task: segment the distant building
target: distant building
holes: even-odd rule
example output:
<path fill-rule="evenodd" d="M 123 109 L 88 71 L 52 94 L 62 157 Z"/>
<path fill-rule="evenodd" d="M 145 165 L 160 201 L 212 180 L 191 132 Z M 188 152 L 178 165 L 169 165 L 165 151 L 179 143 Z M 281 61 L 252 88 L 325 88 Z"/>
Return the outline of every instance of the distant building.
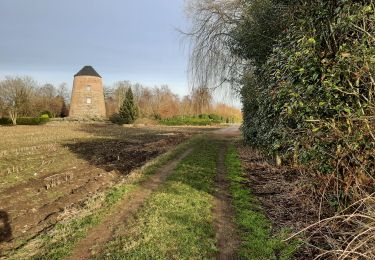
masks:
<path fill-rule="evenodd" d="M 102 80 L 101 76 L 97 73 L 93 67 L 89 66 L 84 66 L 78 73 L 74 75 L 74 79 L 72 93 L 70 108 L 69 117 L 76 118 L 106 118 L 106 112 L 103 87 Z"/>

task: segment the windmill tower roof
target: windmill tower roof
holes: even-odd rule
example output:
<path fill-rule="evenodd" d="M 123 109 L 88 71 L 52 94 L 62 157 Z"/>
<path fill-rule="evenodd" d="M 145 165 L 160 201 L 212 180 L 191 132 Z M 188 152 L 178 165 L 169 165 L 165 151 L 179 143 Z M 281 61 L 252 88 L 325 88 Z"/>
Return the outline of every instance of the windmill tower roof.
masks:
<path fill-rule="evenodd" d="M 101 77 L 95 70 L 92 66 L 84 66 L 78 73 L 74 75 L 74 77 L 79 76 L 91 76 L 98 77 L 102 78 Z"/>

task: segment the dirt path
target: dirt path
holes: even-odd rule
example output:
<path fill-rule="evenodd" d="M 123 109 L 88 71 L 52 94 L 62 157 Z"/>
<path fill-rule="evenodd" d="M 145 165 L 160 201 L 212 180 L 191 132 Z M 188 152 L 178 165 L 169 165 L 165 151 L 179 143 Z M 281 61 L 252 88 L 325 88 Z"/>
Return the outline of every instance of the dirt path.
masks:
<path fill-rule="evenodd" d="M 215 230 L 218 243 L 219 252 L 216 259 L 234 259 L 236 251 L 239 246 L 240 242 L 238 237 L 236 233 L 236 226 L 233 221 L 234 217 L 234 210 L 231 204 L 231 197 L 229 194 L 229 184 L 226 177 L 227 171 L 224 163 L 227 147 L 225 143 L 223 143 L 220 148 L 218 158 L 217 165 L 216 188 L 213 213 L 215 226 Z"/>
<path fill-rule="evenodd" d="M 88 259 L 92 255 L 92 251 L 98 249 L 111 239 L 113 234 L 113 228 L 119 225 L 127 222 L 133 217 L 143 204 L 146 199 L 166 180 L 168 176 L 178 164 L 180 161 L 191 153 L 193 149 L 191 148 L 175 159 L 164 166 L 148 180 L 143 183 L 118 205 L 115 211 L 108 216 L 100 225 L 92 229 L 86 237 L 78 243 L 72 253 L 67 259 Z"/>
<path fill-rule="evenodd" d="M 67 259 L 71 260 L 80 259 L 88 259 L 93 255 L 101 251 L 103 246 L 112 239 L 114 228 L 120 225 L 126 225 L 136 214 L 145 202 L 157 188 L 161 186 L 172 172 L 179 162 L 191 153 L 194 150 L 191 148 L 177 158 L 170 162 L 162 168 L 148 180 L 142 184 L 118 205 L 113 213 L 112 213 L 98 226 L 92 229 L 86 237 L 78 243 L 72 253 Z M 226 151 L 226 141 L 239 134 L 238 126 L 233 126 L 228 128 L 216 131 L 212 134 L 213 138 L 222 140 L 223 142 L 220 148 L 217 166 L 216 186 L 217 190 L 214 195 L 214 207 L 213 212 L 215 223 L 215 230 L 217 238 L 219 251 L 216 259 L 234 259 L 236 250 L 239 245 L 239 240 L 236 234 L 236 227 L 233 222 L 234 214 L 229 193 L 229 184 L 226 178 L 227 171 L 224 163 Z"/>
<path fill-rule="evenodd" d="M 230 137 L 239 136 L 241 133 L 239 127 L 240 129 L 240 125 L 231 125 L 231 126 L 217 130 L 213 132 L 215 136 Z"/>

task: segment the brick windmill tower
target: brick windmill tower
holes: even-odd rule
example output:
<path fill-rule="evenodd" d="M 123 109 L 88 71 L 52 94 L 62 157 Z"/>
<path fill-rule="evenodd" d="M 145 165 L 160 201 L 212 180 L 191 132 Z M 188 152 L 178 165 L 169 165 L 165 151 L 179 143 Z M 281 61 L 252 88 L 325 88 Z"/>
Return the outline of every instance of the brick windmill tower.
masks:
<path fill-rule="evenodd" d="M 84 66 L 78 73 L 74 75 L 74 78 L 72 94 L 69 117 L 76 118 L 106 118 L 106 112 L 103 87 L 102 80 L 101 76 L 97 73 L 93 67 L 89 66 Z"/>

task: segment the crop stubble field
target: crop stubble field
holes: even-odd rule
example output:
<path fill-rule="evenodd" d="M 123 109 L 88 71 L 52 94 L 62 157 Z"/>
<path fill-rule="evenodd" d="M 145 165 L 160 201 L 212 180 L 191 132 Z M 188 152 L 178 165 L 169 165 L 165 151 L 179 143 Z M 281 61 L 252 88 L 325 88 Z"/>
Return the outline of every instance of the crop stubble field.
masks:
<path fill-rule="evenodd" d="M 94 124 L 84 123 L 53 123 L 42 126 L 32 126 L 0 127 L 1 138 L 0 147 L 0 211 L 4 221 L 9 223 L 8 234 L 3 235 L 0 245 L 0 252 L 13 248 L 17 248 L 41 232 L 48 229 L 61 220 L 61 213 L 69 207 L 78 207 L 95 194 L 104 191 L 120 182 L 134 169 L 143 165 L 148 161 L 167 151 L 196 134 L 213 130 L 209 128 L 197 128 L 163 127 L 159 126 L 130 128 L 109 124 L 99 123 Z"/>

